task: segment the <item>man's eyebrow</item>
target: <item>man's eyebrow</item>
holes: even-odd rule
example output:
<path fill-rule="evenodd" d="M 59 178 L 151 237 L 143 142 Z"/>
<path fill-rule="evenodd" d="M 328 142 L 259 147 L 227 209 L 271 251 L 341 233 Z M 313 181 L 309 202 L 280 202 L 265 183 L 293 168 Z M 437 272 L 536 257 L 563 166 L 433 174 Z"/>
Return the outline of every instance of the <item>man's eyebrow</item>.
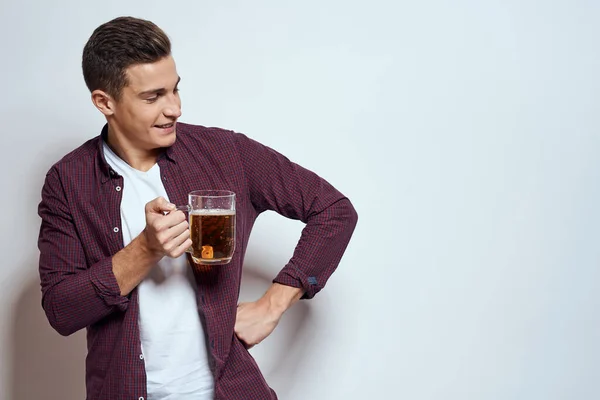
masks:
<path fill-rule="evenodd" d="M 167 90 L 164 88 L 160 88 L 158 89 L 154 89 L 146 90 L 142 92 L 139 93 L 138 96 L 143 96 L 151 94 L 156 94 L 163 93 Z M 175 86 L 176 88 L 181 80 L 181 77 L 178 77 L 178 78 L 177 82 Z"/>

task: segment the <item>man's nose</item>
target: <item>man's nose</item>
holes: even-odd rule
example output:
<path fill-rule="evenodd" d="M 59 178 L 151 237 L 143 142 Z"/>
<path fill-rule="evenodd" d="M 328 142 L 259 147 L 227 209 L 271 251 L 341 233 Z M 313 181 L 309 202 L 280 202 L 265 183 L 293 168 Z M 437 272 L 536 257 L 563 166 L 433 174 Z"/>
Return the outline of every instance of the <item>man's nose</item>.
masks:
<path fill-rule="evenodd" d="M 181 103 L 178 97 L 174 95 L 169 103 L 165 108 L 163 112 L 165 116 L 169 117 L 170 118 L 176 119 L 180 117 L 182 113 L 181 110 Z"/>

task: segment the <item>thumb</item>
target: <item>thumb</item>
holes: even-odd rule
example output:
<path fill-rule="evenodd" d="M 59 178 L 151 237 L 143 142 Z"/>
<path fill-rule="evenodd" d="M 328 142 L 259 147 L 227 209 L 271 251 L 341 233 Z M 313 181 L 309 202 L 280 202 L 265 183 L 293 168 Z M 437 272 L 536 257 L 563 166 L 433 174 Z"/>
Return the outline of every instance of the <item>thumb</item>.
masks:
<path fill-rule="evenodd" d="M 145 213 L 158 213 L 162 214 L 168 211 L 173 211 L 176 207 L 174 204 L 170 203 L 163 197 L 159 197 L 147 203 L 145 207 Z"/>

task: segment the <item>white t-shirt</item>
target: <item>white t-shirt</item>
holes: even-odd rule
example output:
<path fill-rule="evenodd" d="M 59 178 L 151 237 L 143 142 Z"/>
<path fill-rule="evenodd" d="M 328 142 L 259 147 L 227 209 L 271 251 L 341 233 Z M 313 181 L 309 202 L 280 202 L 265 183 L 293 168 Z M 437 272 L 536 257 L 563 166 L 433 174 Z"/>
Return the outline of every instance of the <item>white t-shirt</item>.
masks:
<path fill-rule="evenodd" d="M 165 257 L 154 266 L 149 274 L 138 286 L 140 336 L 147 377 L 147 400 L 208 400 L 214 398 L 214 379 L 209 366 L 205 335 L 198 312 L 193 276 L 184 255 L 176 259 Z M 104 155 L 109 165 L 123 177 L 122 199 L 120 207 L 124 245 L 127 245 L 145 229 L 145 204 L 160 196 L 168 200 L 167 194 L 162 182 L 159 165 L 155 164 L 151 169 L 145 172 L 134 169 L 120 158 L 104 142 Z"/>

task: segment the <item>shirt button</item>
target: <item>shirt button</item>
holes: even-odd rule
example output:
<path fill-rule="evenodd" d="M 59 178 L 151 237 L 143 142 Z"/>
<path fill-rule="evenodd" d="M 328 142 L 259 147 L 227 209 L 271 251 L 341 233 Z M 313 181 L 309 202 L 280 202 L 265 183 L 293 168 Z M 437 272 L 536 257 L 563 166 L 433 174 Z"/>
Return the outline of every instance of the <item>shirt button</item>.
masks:
<path fill-rule="evenodd" d="M 144 397 L 139 397 L 139 400 L 144 400 Z"/>
<path fill-rule="evenodd" d="M 122 188 L 120 186 L 116 186 L 115 188 L 117 192 L 120 192 Z"/>
<path fill-rule="evenodd" d="M 116 234 L 117 233 L 119 232 L 119 228 L 118 227 L 114 227 L 113 230 Z"/>
<path fill-rule="evenodd" d="M 139 356 L 140 360 L 143 360 L 144 358 L 143 354 L 140 354 Z"/>

